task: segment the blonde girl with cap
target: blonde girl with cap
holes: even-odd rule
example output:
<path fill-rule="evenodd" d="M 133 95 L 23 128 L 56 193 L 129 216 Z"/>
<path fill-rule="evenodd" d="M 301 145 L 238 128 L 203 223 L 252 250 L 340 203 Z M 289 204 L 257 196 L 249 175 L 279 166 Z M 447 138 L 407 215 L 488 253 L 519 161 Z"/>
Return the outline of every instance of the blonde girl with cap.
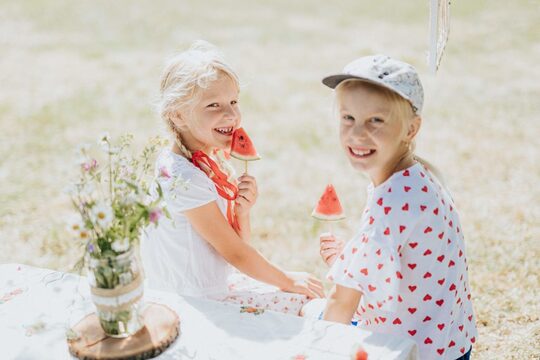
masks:
<path fill-rule="evenodd" d="M 342 241 L 330 236 L 320 236 L 320 254 L 330 269 L 327 276 L 335 285 L 329 296 L 322 317 L 326 320 L 347 323 L 356 322 L 358 326 L 375 332 L 408 337 L 418 344 L 420 359 L 468 359 L 472 345 L 477 336 L 468 280 L 463 233 L 456 207 L 448 191 L 431 167 L 414 155 L 414 142 L 422 123 L 423 89 L 416 70 L 410 65 L 383 55 L 361 57 L 347 65 L 342 73 L 323 78 L 323 84 L 335 90 L 339 116 L 341 145 L 351 165 L 369 177 L 368 198 L 356 235 L 344 245 Z"/>
<path fill-rule="evenodd" d="M 156 161 L 156 175 L 160 188 L 153 189 L 153 195 L 162 190 L 171 218 L 161 217 L 158 227 L 148 226 L 142 240 L 141 251 L 148 287 L 189 296 L 201 297 L 297 315 L 306 300 L 324 295 L 320 281 L 309 274 L 283 271 L 263 257 L 250 243 L 250 211 L 258 196 L 256 178 L 245 174 L 234 180 L 233 171 L 222 153 L 230 148 L 234 130 L 240 127 L 241 115 L 238 102 L 239 84 L 237 75 L 225 62 L 215 47 L 205 42 L 196 42 L 191 48 L 174 57 L 166 66 L 161 79 L 159 113 L 174 138 L 173 147 L 162 150 Z"/>

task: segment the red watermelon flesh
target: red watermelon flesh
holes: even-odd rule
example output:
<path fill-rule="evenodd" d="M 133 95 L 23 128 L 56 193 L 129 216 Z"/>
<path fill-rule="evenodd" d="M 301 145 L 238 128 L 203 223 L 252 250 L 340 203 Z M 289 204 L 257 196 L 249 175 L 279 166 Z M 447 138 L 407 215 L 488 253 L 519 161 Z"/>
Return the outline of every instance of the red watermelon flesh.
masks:
<path fill-rule="evenodd" d="M 243 128 L 239 128 L 234 131 L 233 136 L 230 155 L 240 160 L 249 161 L 255 160 L 259 160 L 260 157 L 251 140 Z"/>
<path fill-rule="evenodd" d="M 332 184 L 328 184 L 316 207 L 312 212 L 312 216 L 317 219 L 326 221 L 339 220 L 344 219 L 345 215 L 338 197 L 334 187 Z"/>

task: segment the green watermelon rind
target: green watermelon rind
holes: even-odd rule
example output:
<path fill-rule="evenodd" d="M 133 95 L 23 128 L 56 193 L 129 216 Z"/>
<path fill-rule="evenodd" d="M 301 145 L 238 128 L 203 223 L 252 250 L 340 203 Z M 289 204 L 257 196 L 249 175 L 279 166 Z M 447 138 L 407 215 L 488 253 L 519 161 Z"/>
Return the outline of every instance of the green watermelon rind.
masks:
<path fill-rule="evenodd" d="M 345 219 L 346 217 L 344 213 L 331 215 L 326 215 L 319 213 L 314 210 L 311 215 L 314 218 L 318 220 L 325 221 L 337 221 Z"/>
<path fill-rule="evenodd" d="M 251 161 L 260 160 L 261 158 L 258 154 L 254 156 L 250 156 L 242 155 L 232 152 L 231 151 L 230 155 L 235 158 L 239 160 L 247 161 Z"/>

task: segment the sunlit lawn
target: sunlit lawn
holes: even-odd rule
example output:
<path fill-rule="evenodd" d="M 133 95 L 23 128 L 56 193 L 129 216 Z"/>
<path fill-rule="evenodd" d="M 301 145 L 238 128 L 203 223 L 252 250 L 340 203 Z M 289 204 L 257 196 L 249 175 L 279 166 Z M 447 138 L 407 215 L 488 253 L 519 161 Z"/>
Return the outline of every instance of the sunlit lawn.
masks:
<path fill-rule="evenodd" d="M 152 135 L 166 133 L 153 108 L 164 58 L 202 38 L 220 46 L 243 80 L 241 102 L 245 125 L 264 159 L 249 167 L 259 182 L 260 196 L 253 215 L 253 241 L 264 254 L 285 268 L 309 270 L 322 277 L 326 271 L 318 256 L 317 234 L 326 228 L 310 219 L 310 211 L 327 182 L 334 182 L 349 217 L 334 230 L 346 237 L 353 233 L 364 204 L 366 179 L 349 168 L 338 146 L 331 92 L 320 84 L 321 77 L 338 69 L 357 56 L 380 52 L 399 57 L 416 65 L 423 78 L 426 91 L 425 121 L 418 139 L 418 153 L 440 167 L 459 207 L 467 243 L 470 278 L 480 334 L 473 356 L 480 359 L 507 358 L 523 359 L 540 357 L 540 233 L 539 229 L 540 209 L 540 104 L 540 66 L 540 13 L 534 1 L 496 1 L 453 2 L 451 38 L 439 74 L 429 75 L 425 61 L 428 37 L 428 1 L 287 1 L 255 2 L 244 0 L 204 2 L 153 1 L 142 4 L 126 1 L 26 1 L 17 3 L 2 1 L 0 8 L 0 129 L 0 263 L 19 262 L 68 271 L 82 251 L 66 236 L 62 222 L 70 213 L 69 200 L 62 192 L 75 172 L 73 148 L 79 143 L 94 142 L 103 130 L 115 135 L 132 132 L 139 147 Z"/>

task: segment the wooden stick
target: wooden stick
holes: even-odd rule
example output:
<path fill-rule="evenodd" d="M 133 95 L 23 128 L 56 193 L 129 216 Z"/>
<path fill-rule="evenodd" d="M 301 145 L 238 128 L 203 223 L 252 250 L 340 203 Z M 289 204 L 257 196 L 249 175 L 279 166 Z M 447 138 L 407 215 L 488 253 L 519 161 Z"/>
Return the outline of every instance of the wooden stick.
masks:
<path fill-rule="evenodd" d="M 248 172 L 248 161 L 245 161 L 245 170 L 244 174 L 247 174 Z"/>

